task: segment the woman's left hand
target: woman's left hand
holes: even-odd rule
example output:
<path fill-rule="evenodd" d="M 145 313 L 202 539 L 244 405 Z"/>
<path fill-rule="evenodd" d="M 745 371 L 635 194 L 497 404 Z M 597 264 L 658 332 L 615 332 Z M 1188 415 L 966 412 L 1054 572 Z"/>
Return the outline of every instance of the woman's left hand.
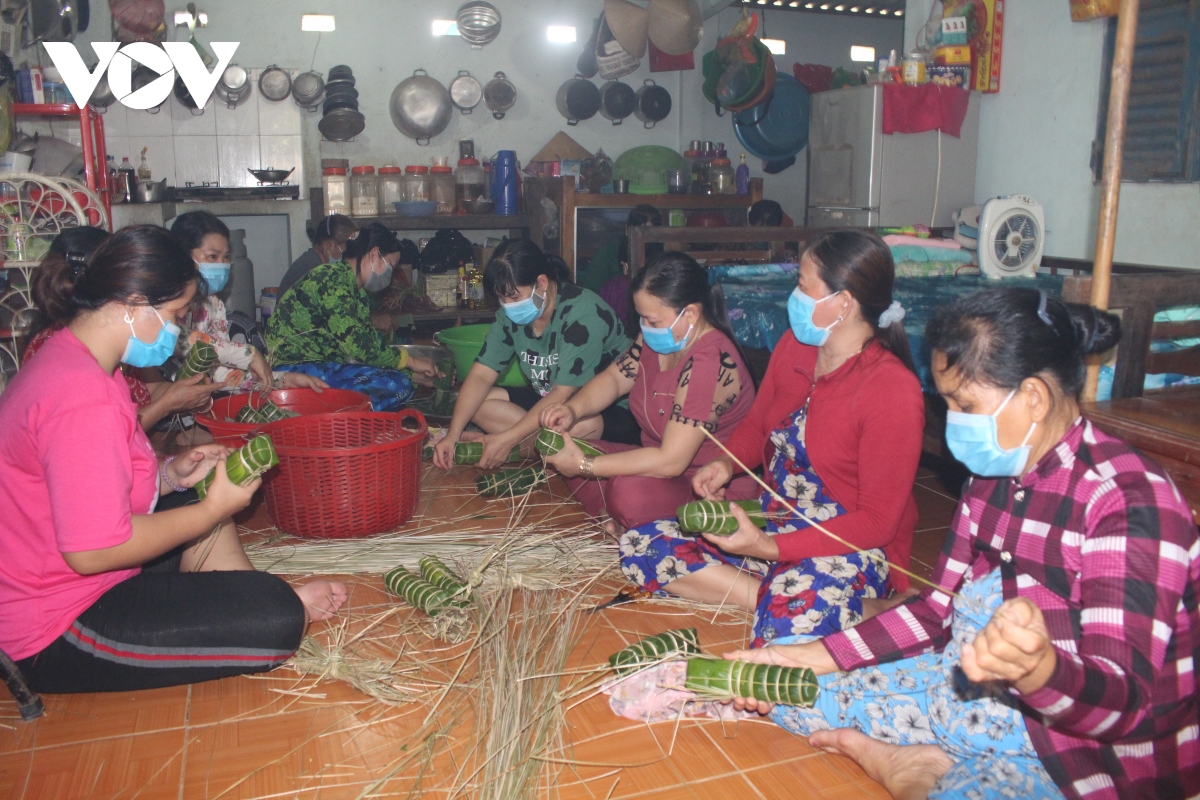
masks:
<path fill-rule="evenodd" d="M 411 356 L 405 368 L 412 371 L 414 381 L 419 384 L 425 386 L 432 386 L 434 381 L 440 374 L 436 364 L 432 359 L 423 357 Z"/>
<path fill-rule="evenodd" d="M 263 354 L 257 350 L 255 350 L 249 369 L 253 374 L 259 383 L 265 388 L 269 388 L 273 386 L 273 373 Z"/>
<path fill-rule="evenodd" d="M 1007 681 L 1025 695 L 1043 687 L 1054 672 L 1057 659 L 1041 610 L 1027 598 L 1015 598 L 1004 602 L 972 643 L 963 645 L 961 664 L 964 673 L 972 682 Z"/>
<path fill-rule="evenodd" d="M 773 562 L 779 559 L 778 546 L 774 539 L 752 523 L 743 509 L 735 503 L 730 503 L 731 514 L 738 520 L 739 527 L 731 536 L 720 536 L 708 534 L 701 534 L 706 541 L 727 553 L 751 557 Z"/>
<path fill-rule="evenodd" d="M 568 478 L 577 477 L 580 473 L 580 464 L 584 456 L 583 452 L 569 434 L 564 432 L 563 437 L 564 445 L 561 451 L 552 456 L 544 456 L 545 463 L 553 468 L 562 476 Z"/>
<path fill-rule="evenodd" d="M 330 388 L 326 382 L 319 378 L 302 373 L 286 372 L 282 372 L 277 380 L 276 385 L 280 388 L 306 388 L 311 389 L 319 393 L 324 389 Z"/>
<path fill-rule="evenodd" d="M 198 445 L 176 456 L 166 467 L 169 476 L 176 485 L 186 488 L 194 486 L 231 452 L 230 448 L 215 444 Z"/>

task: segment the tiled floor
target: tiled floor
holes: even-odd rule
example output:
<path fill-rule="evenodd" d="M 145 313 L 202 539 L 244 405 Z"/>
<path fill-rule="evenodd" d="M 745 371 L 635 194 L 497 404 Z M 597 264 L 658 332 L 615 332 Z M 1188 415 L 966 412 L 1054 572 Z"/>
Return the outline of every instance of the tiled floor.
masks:
<path fill-rule="evenodd" d="M 288 798 L 449 797 L 466 760 L 461 757 L 475 730 L 468 706 L 446 702 L 431 716 L 427 702 L 392 707 L 373 701 L 338 680 L 313 681 L 283 668 L 269 675 L 236 678 L 171 689 L 107 695 L 46 696 L 46 716 L 30 724 L 21 723 L 7 694 L 0 702 L 0 797 L 18 800 L 97 798 L 144 799 Z M 570 800 L 588 798 L 787 798 L 886 799 L 886 793 L 847 759 L 822 753 L 766 721 L 748 720 L 732 723 L 693 720 L 649 726 L 614 716 L 602 695 L 575 701 L 566 715 L 563 752 L 550 755 L 548 796 Z M 568 669 L 596 667 L 611 653 L 642 636 L 673 627 L 697 626 L 705 651 L 716 654 L 741 645 L 748 629 L 744 618 L 653 602 L 621 606 L 586 616 L 586 626 L 568 662 Z M 915 572 L 926 572 L 936 560 L 955 501 L 935 473 L 923 468 L 914 488 L 920 515 L 914 550 Z M 471 474 L 461 467 L 447 479 L 427 479 L 422 514 L 447 502 L 448 486 L 462 491 Z M 350 577 L 353 608 L 391 603 L 376 577 Z M 246 522 L 251 529 L 266 525 L 266 512 L 260 505 Z M 610 581 L 593 592 L 600 599 L 611 597 L 618 582 Z M 414 651 L 426 656 L 443 645 L 426 639 Z M 570 520 L 578 510 L 564 503 L 560 513 Z M 428 735 L 442 726 L 444 737 Z"/>

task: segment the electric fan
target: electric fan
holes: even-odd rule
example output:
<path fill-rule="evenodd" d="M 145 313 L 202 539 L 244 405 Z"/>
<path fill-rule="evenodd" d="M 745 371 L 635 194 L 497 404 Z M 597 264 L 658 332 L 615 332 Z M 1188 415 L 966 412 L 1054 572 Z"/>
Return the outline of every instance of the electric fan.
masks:
<path fill-rule="evenodd" d="M 1042 206 L 1027 196 L 1011 195 L 994 198 L 985 202 L 979 219 L 978 252 L 980 270 L 990 278 L 1031 277 L 1040 264 L 1044 245 L 1044 214 Z"/>

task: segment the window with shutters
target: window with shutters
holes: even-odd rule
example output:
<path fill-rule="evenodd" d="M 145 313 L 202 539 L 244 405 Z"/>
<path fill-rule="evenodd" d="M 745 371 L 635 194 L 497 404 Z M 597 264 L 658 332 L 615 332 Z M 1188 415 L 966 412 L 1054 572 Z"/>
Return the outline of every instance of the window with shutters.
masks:
<path fill-rule="evenodd" d="M 1141 0 L 1131 80 L 1122 168 L 1122 181 L 1200 181 L 1200 0 Z M 1116 26 L 1116 19 L 1111 19 L 1103 60 L 1104 73 L 1097 138 L 1094 144 L 1092 162 L 1096 177 L 1100 177 Z"/>

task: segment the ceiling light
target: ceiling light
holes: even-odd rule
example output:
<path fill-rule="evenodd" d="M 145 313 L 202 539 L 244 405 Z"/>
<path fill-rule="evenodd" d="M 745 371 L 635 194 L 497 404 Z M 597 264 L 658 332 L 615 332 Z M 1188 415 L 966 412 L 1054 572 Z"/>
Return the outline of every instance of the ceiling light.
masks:
<path fill-rule="evenodd" d="M 820 7 L 821 10 L 829 10 L 830 6 L 829 4 L 822 4 Z"/>
<path fill-rule="evenodd" d="M 855 45 L 850 47 L 850 57 L 853 62 L 860 62 L 875 63 L 875 48 L 872 46 L 859 46 Z"/>
<path fill-rule="evenodd" d="M 193 21 L 192 13 L 185 11 L 176 11 L 174 14 L 174 22 L 175 26 L 185 26 Z M 208 23 L 208 17 L 207 12 L 201 11 L 196 14 L 198 27 L 206 27 Z"/>
<path fill-rule="evenodd" d="M 814 4 L 812 3 L 806 3 L 805 6 L 806 9 L 812 9 L 814 8 Z"/>
<path fill-rule="evenodd" d="M 782 6 L 783 4 L 783 0 L 774 0 L 774 5 L 777 6 Z"/>
<path fill-rule="evenodd" d="M 875 9 L 873 7 L 869 7 L 865 9 L 865 13 L 869 14 L 874 13 Z"/>
<path fill-rule="evenodd" d="M 786 44 L 785 40 L 779 39 L 764 38 L 759 41 L 774 55 L 786 55 Z"/>
<path fill-rule="evenodd" d="M 302 31 L 319 32 L 330 32 L 335 30 L 335 17 L 332 15 L 314 14 L 302 14 Z"/>
<path fill-rule="evenodd" d="M 859 7 L 855 6 L 850 8 L 850 11 L 856 13 L 860 11 Z"/>
<path fill-rule="evenodd" d="M 432 23 L 432 36 L 458 36 L 459 34 L 456 20 L 435 19 Z"/>
<path fill-rule="evenodd" d="M 547 40 L 554 43 L 573 43 L 577 41 L 576 30 L 575 26 L 547 26 Z"/>
<path fill-rule="evenodd" d="M 843 5 L 837 5 L 836 7 L 835 5 L 835 10 L 840 12 L 845 10 L 845 6 Z"/>
<path fill-rule="evenodd" d="M 798 8 L 799 4 L 798 0 L 791 0 L 791 2 L 789 2 L 789 7 L 794 8 Z"/>
<path fill-rule="evenodd" d="M 897 10 L 894 12 L 896 17 L 897 16 L 903 16 L 904 11 L 902 10 Z"/>

